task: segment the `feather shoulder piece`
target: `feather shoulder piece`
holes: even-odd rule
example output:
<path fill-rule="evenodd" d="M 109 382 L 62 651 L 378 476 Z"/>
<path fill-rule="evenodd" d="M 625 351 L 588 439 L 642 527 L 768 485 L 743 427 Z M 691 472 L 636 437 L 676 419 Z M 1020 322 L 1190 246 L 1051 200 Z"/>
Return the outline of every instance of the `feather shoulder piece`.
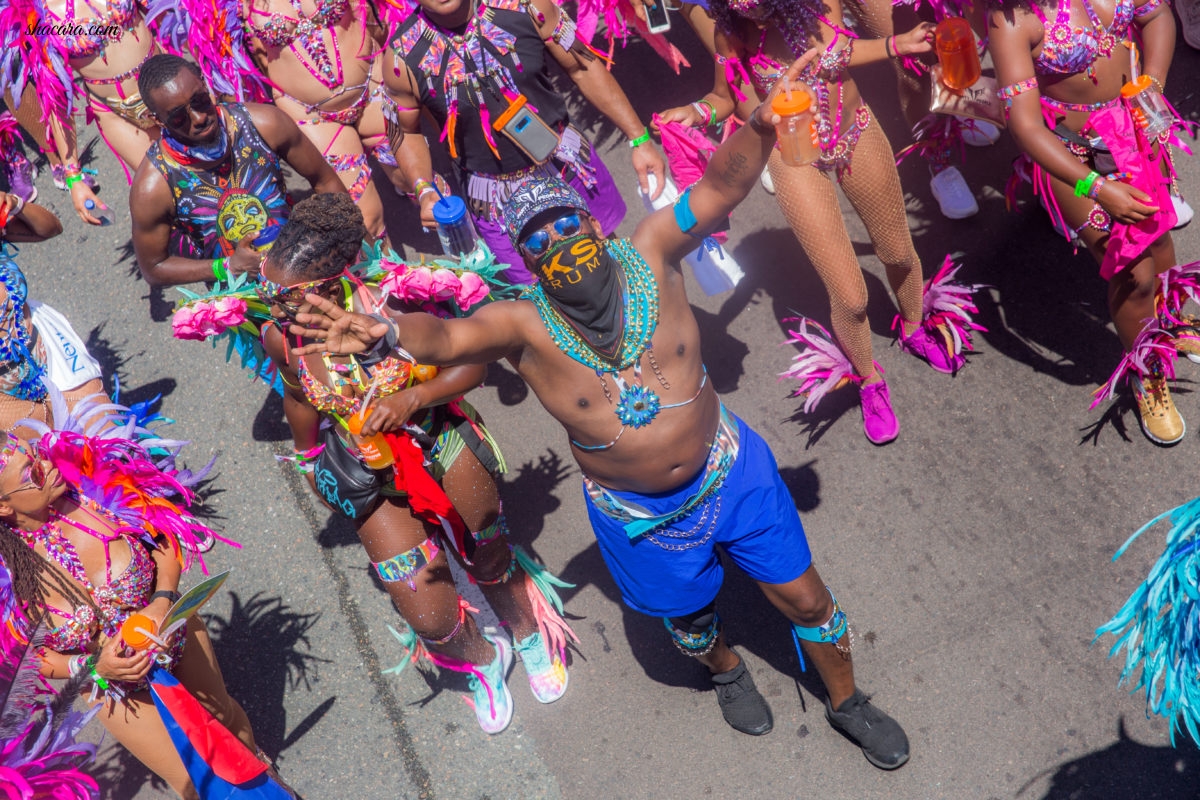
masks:
<path fill-rule="evenodd" d="M 1116 615 L 1096 630 L 1096 640 L 1109 633 L 1117 639 L 1109 652 L 1110 659 L 1125 650 L 1125 661 L 1118 685 L 1132 685 L 1131 692 L 1145 692 L 1147 711 L 1169 719 L 1172 744 L 1180 728 L 1185 728 L 1195 742 L 1200 742 L 1200 625 L 1200 498 L 1196 498 L 1153 519 L 1130 537 L 1113 556 L 1115 562 L 1139 536 L 1165 520 L 1170 522 L 1164 550 L 1151 568 L 1146 580 L 1137 587 Z"/>
<path fill-rule="evenodd" d="M 67 121 L 75 109 L 75 101 L 80 91 L 73 83 L 65 41 L 61 36 L 51 35 L 45 25 L 51 23 L 42 0 L 5 0 L 0 6 L 0 72 L 0 84 L 9 88 L 18 109 L 27 83 L 34 86 L 41 108 L 40 120 L 49 130 L 51 119 Z"/>

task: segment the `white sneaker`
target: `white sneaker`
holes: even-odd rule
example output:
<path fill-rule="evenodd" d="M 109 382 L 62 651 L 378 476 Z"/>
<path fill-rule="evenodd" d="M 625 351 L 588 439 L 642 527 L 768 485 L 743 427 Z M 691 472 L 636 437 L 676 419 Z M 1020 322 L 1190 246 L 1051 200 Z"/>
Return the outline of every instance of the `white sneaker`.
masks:
<path fill-rule="evenodd" d="M 1194 215 L 1194 210 L 1181 196 L 1172 194 L 1171 199 L 1177 219 L 1177 221 L 1173 229 L 1177 230 L 1182 228 L 1189 224 Z M 1200 0 L 1196 1 L 1200 4 Z"/>
<path fill-rule="evenodd" d="M 975 215 L 979 210 L 976 200 L 957 167 L 951 166 L 934 175 L 930 184 L 931 191 L 938 202 L 943 215 L 950 219 L 963 219 Z"/>
<path fill-rule="evenodd" d="M 1000 137 L 1000 129 L 990 122 L 957 116 L 961 124 L 961 135 L 965 144 L 975 147 L 985 147 L 994 144 Z"/>
<path fill-rule="evenodd" d="M 761 173 L 760 180 L 763 189 L 769 194 L 774 195 L 776 190 L 768 169 L 764 168 L 763 172 Z"/>

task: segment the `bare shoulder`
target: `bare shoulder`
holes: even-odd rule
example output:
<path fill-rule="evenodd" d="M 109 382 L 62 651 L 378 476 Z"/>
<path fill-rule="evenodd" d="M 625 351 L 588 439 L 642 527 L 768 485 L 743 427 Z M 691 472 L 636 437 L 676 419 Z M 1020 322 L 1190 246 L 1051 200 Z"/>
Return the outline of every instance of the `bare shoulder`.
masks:
<path fill-rule="evenodd" d="M 254 103 L 245 103 L 245 107 L 253 123 L 268 145 L 274 147 L 284 143 L 291 135 L 292 129 L 296 127 L 295 122 L 284 112 L 273 105 Z"/>
<path fill-rule="evenodd" d="M 150 163 L 149 159 L 143 159 L 135 172 L 129 191 L 129 204 L 132 218 L 150 220 L 170 216 L 174 207 L 169 185 L 162 174 Z"/>

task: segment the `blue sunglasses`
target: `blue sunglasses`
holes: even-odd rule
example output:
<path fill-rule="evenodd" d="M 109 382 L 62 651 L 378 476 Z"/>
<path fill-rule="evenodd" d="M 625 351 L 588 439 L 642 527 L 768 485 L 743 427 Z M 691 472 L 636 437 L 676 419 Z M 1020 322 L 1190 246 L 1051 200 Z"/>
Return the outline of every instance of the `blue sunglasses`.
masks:
<path fill-rule="evenodd" d="M 520 246 L 527 254 L 534 258 L 539 258 L 547 252 L 552 242 L 552 235 L 544 227 L 527 236 L 521 241 Z M 558 238 L 566 238 L 578 234 L 582 228 L 581 218 L 578 212 L 572 212 L 557 219 L 553 224 L 553 229 Z"/>

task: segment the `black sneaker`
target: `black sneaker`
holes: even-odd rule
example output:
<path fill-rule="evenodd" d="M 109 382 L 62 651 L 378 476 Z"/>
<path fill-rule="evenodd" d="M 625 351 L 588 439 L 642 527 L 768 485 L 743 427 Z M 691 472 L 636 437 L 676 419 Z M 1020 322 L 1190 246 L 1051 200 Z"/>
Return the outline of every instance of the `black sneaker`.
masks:
<path fill-rule="evenodd" d="M 727 672 L 712 675 L 712 679 L 722 713 L 728 724 L 736 730 L 751 735 L 764 735 L 773 729 L 773 720 L 769 706 L 757 689 L 744 661 L 740 661 L 737 667 Z"/>
<path fill-rule="evenodd" d="M 897 721 L 869 703 L 870 698 L 857 688 L 854 694 L 844 702 L 837 711 L 833 710 L 827 696 L 825 702 L 827 719 L 831 725 L 861 747 L 864 755 L 870 763 L 882 769 L 891 770 L 902 766 L 909 758 L 909 745 L 906 735 Z"/>

